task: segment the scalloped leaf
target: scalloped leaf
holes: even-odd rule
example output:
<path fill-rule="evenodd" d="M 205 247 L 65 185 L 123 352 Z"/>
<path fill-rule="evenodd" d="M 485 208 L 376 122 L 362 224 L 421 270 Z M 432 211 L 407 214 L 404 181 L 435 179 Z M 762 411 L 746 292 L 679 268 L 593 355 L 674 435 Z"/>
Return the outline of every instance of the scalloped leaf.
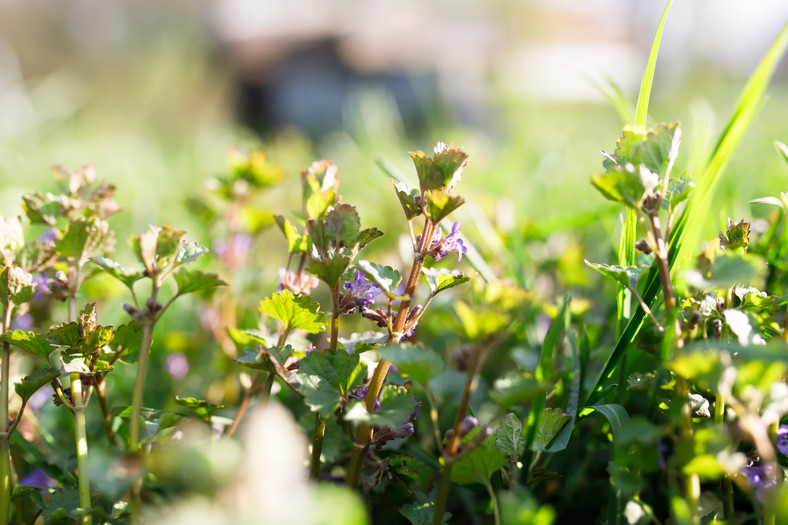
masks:
<path fill-rule="evenodd" d="M 327 242 L 336 247 L 344 246 L 349 247 L 355 246 L 360 230 L 360 220 L 355 207 L 343 203 L 336 206 L 326 213 L 324 220 L 321 225 L 324 238 Z"/>
<path fill-rule="evenodd" d="M 624 286 L 636 289 L 641 273 L 649 268 L 645 265 L 637 266 L 628 266 L 610 265 L 599 263 L 592 263 L 584 259 L 586 265 L 604 275 L 613 279 Z"/>
<path fill-rule="evenodd" d="M 8 343 L 26 352 L 45 360 L 48 360 L 49 354 L 55 349 L 43 335 L 30 332 L 26 332 L 19 330 L 13 330 L 0 335 L 0 341 Z"/>
<path fill-rule="evenodd" d="M 292 373 L 283 366 L 294 351 L 291 345 L 287 345 L 283 348 L 246 348 L 243 353 L 235 357 L 234 361 L 248 368 L 270 372 L 287 379 Z"/>
<path fill-rule="evenodd" d="M 427 204 L 426 211 L 433 223 L 437 224 L 450 214 L 461 206 L 465 202 L 464 198 L 458 195 L 451 195 L 445 191 L 433 190 L 425 192 L 424 196 Z"/>
<path fill-rule="evenodd" d="M 384 233 L 376 228 L 368 228 L 359 232 L 356 242 L 359 250 L 365 247 L 371 242 L 376 239 L 384 235 Z"/>
<path fill-rule="evenodd" d="M 310 333 L 319 333 L 325 329 L 325 315 L 319 311 L 319 304 L 315 302 L 308 296 L 302 295 L 296 296 L 287 289 L 275 293 L 269 298 L 264 299 L 260 303 L 259 311 L 282 322 L 284 331 L 300 329 Z"/>
<path fill-rule="evenodd" d="M 404 387 L 395 385 L 386 385 L 381 391 L 380 398 L 380 406 L 376 412 L 371 414 L 367 412 L 363 401 L 357 400 L 350 404 L 345 413 L 345 420 L 358 424 L 364 422 L 372 426 L 398 428 L 412 416 L 416 406 L 416 399 Z"/>
<path fill-rule="evenodd" d="M 193 262 L 210 251 L 205 247 L 194 241 L 185 241 L 180 244 L 176 253 L 174 261 L 176 265 L 187 264 Z"/>
<path fill-rule="evenodd" d="M 327 417 L 338 408 L 342 399 L 346 397 L 351 388 L 363 382 L 366 377 L 366 364 L 361 362 L 357 354 L 348 354 L 341 350 L 334 354 L 326 354 L 318 352 L 312 352 L 309 357 L 300 360 L 301 370 L 295 374 L 305 401 L 311 410 Z"/>
<path fill-rule="evenodd" d="M 15 391 L 22 399 L 26 401 L 41 388 L 49 383 L 60 375 L 59 370 L 49 367 L 44 369 L 38 370 L 32 374 L 23 378 L 20 383 L 15 383 L 14 387 Z"/>
<path fill-rule="evenodd" d="M 35 295 L 36 283 L 33 282 L 33 276 L 21 268 L 4 266 L 0 272 L 0 302 L 7 308 L 12 305 L 18 305 L 26 303 L 33 299 Z"/>
<path fill-rule="evenodd" d="M 525 440 L 523 432 L 523 424 L 514 413 L 509 413 L 500 421 L 499 426 L 495 433 L 495 444 L 506 456 L 511 457 L 518 458 L 525 452 Z"/>
<path fill-rule="evenodd" d="M 604 197 L 634 209 L 639 209 L 643 199 L 659 184 L 659 177 L 657 173 L 649 170 L 645 165 L 636 166 L 630 163 L 611 166 L 604 174 L 591 176 L 591 182 Z"/>
<path fill-rule="evenodd" d="M 307 264 L 306 269 L 311 273 L 331 287 L 337 285 L 342 276 L 348 269 L 352 261 L 347 255 L 336 254 L 326 261 L 315 259 L 310 260 Z"/>
<path fill-rule="evenodd" d="M 175 402 L 187 409 L 192 413 L 205 422 L 210 424 L 211 418 L 215 413 L 224 408 L 224 405 L 213 404 L 203 400 L 197 399 L 193 397 L 185 397 L 175 396 Z"/>
<path fill-rule="evenodd" d="M 94 256 L 104 255 L 113 251 L 115 243 L 114 233 L 107 222 L 96 218 L 85 219 L 80 218 L 68 223 L 62 238 L 55 241 L 54 249 L 56 253 L 62 257 L 75 259 L 80 265 Z"/>
<path fill-rule="evenodd" d="M 402 278 L 398 271 L 388 266 L 384 266 L 365 260 L 359 260 L 355 265 L 383 291 L 390 296 L 399 284 Z"/>
<path fill-rule="evenodd" d="M 100 269 L 116 278 L 129 288 L 132 288 L 134 283 L 143 278 L 142 272 L 134 272 L 127 270 L 117 262 L 111 259 L 99 255 L 91 258 L 90 261 L 97 265 Z"/>
<path fill-rule="evenodd" d="M 422 272 L 428 280 L 433 295 L 445 290 L 469 281 L 471 277 L 457 270 L 451 271 L 447 269 L 440 269 L 423 267 Z"/>
<path fill-rule="evenodd" d="M 382 358 L 391 361 L 397 368 L 401 376 L 409 378 L 422 385 L 427 385 L 430 379 L 445 369 L 445 362 L 443 358 L 431 349 L 415 346 L 409 343 L 401 343 L 399 344 L 393 344 L 377 349 Z"/>
<path fill-rule="evenodd" d="M 418 189 L 412 187 L 404 182 L 389 178 L 389 181 L 393 186 L 408 221 L 422 214 L 421 206 L 420 208 L 418 201 L 420 197 L 420 193 Z"/>
<path fill-rule="evenodd" d="M 199 292 L 227 285 L 216 273 L 207 273 L 197 270 L 190 271 L 188 270 L 182 270 L 174 274 L 174 278 L 178 288 L 178 295 Z"/>
<path fill-rule="evenodd" d="M 308 235 L 301 235 L 292 223 L 284 217 L 280 215 L 275 215 L 274 218 L 277 224 L 284 234 L 288 245 L 288 253 L 309 253 L 311 246 L 311 242 Z"/>
<path fill-rule="evenodd" d="M 481 445 L 461 457 L 454 465 L 451 472 L 451 481 L 461 485 L 467 485 L 475 483 L 479 483 L 483 485 L 488 485 L 492 476 L 496 472 L 506 464 L 507 458 L 498 448 L 493 445 L 493 436 Z"/>
<path fill-rule="evenodd" d="M 119 326 L 115 329 L 114 336 L 109 346 L 113 354 L 119 357 L 120 360 L 125 363 L 133 363 L 137 361 L 139 355 L 143 329 L 142 323 L 136 320 L 133 320 L 128 323 Z"/>

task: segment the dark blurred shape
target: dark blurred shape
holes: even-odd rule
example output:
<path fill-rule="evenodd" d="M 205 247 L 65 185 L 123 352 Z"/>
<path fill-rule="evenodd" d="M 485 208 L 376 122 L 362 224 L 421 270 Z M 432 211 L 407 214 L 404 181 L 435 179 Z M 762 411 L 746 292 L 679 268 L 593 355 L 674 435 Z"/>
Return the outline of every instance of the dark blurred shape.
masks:
<path fill-rule="evenodd" d="M 391 96 L 406 130 L 417 133 L 425 127 L 425 115 L 421 102 L 435 97 L 436 83 L 434 74 L 410 75 L 403 70 L 364 72 L 357 70 L 342 57 L 338 50 L 339 40 L 330 37 L 316 39 L 294 48 L 274 63 L 255 71 L 233 71 L 236 88 L 236 111 L 239 122 L 261 135 L 288 126 L 295 126 L 315 138 L 343 126 L 346 120 L 345 113 L 362 91 L 368 89 L 383 92 Z M 419 94 L 413 81 L 418 81 Z"/>

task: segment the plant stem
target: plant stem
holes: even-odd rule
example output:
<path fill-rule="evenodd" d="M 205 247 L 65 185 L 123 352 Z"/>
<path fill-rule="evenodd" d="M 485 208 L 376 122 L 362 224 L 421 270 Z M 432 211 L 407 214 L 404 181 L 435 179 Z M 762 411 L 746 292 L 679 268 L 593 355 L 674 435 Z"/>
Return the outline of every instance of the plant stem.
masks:
<path fill-rule="evenodd" d="M 120 442 L 117 435 L 112 427 L 111 415 L 108 400 L 106 394 L 106 378 L 105 374 L 100 377 L 97 375 L 96 393 L 99 400 L 102 415 L 102 419 L 109 441 L 116 446 L 120 446 Z"/>
<path fill-rule="evenodd" d="M 313 440 L 310 476 L 313 480 L 318 480 L 320 468 L 320 459 L 322 452 L 326 423 L 326 419 L 324 418 L 318 413 L 316 416 Z"/>
<path fill-rule="evenodd" d="M 139 447 L 139 441 L 141 417 L 141 411 L 143 402 L 148 361 L 152 341 L 152 337 L 155 321 L 151 319 L 144 319 L 142 323 L 142 337 L 140 349 L 140 353 L 132 402 L 132 410 L 130 418 L 129 444 L 128 449 L 131 454 L 137 454 Z"/>
<path fill-rule="evenodd" d="M 3 430 L 0 436 L 0 523 L 7 525 L 10 521 L 11 472 L 11 462 L 10 453 L 8 417 L 9 373 L 10 347 L 5 341 L 2 345 L 2 368 L 0 382 L 0 426 Z M 7 331 L 5 320 L 8 316 L 4 314 L 3 332 Z"/>
<path fill-rule="evenodd" d="M 441 469 L 441 477 L 439 490 L 432 522 L 432 525 L 440 525 L 442 524 L 450 487 L 451 472 L 453 464 L 451 463 L 445 463 Z"/>
<path fill-rule="evenodd" d="M 82 390 L 82 384 L 79 372 L 70 374 L 72 397 L 72 403 L 74 407 L 73 415 L 77 453 L 77 469 L 79 489 L 79 504 L 82 509 L 88 509 L 92 507 L 89 482 L 86 464 L 88 452 L 85 413 L 85 407 Z M 89 515 L 84 515 L 81 519 L 82 525 L 92 525 L 92 517 Z"/>
<path fill-rule="evenodd" d="M 498 502 L 493 489 L 491 485 L 488 480 L 485 484 L 485 487 L 487 490 L 492 502 L 493 508 L 494 521 L 495 525 L 500 525 L 501 521 L 500 514 L 500 510 L 498 506 Z"/>

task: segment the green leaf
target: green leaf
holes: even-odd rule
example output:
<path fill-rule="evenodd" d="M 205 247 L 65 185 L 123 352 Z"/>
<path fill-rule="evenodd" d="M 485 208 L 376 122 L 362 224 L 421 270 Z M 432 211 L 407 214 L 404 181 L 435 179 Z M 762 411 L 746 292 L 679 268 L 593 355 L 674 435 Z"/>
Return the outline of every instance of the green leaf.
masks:
<path fill-rule="evenodd" d="M 126 324 L 119 326 L 115 330 L 114 336 L 109 346 L 113 354 L 117 356 L 125 363 L 134 363 L 138 358 L 143 332 L 142 322 L 134 320 Z"/>
<path fill-rule="evenodd" d="M 22 207 L 26 215 L 32 224 L 46 224 L 53 227 L 56 224 L 57 218 L 61 214 L 68 199 L 64 196 L 37 192 L 38 193 L 25 195 L 22 198 L 24 203 Z"/>
<path fill-rule="evenodd" d="M 65 348 L 57 348 L 49 355 L 49 361 L 52 366 L 58 369 L 61 375 L 68 375 L 74 373 L 85 374 L 89 374 L 93 373 L 90 368 L 88 362 L 88 357 L 84 354 Z"/>
<path fill-rule="evenodd" d="M 288 358 L 293 354 L 294 350 L 289 344 L 282 348 L 248 348 L 243 352 L 232 360 L 244 366 L 252 369 L 261 370 L 278 375 L 286 379 L 291 373 L 283 367 Z"/>
<path fill-rule="evenodd" d="M 102 270 L 116 278 L 129 288 L 131 288 L 135 282 L 143 278 L 142 272 L 132 272 L 125 269 L 117 262 L 99 255 L 91 258 L 90 261 L 99 266 Z"/>
<path fill-rule="evenodd" d="M 647 128 L 641 125 L 628 125 L 624 127 L 623 135 L 618 141 L 614 159 L 618 165 L 632 164 L 636 167 L 643 165 L 650 171 L 663 176 L 667 169 L 672 166 L 678 154 L 681 135 L 680 125 L 676 122 L 668 124 L 663 123 L 651 128 Z"/>
<path fill-rule="evenodd" d="M 8 343 L 26 352 L 45 360 L 47 360 L 50 354 L 54 349 L 43 335 L 17 330 L 13 330 L 0 335 L 0 341 Z"/>
<path fill-rule="evenodd" d="M 538 450 L 547 451 L 547 447 L 566 423 L 572 417 L 558 408 L 544 408 L 538 420 L 538 424 L 533 443 L 534 448 Z"/>
<path fill-rule="evenodd" d="M 616 265 L 611 265 L 596 263 L 592 263 L 584 259 L 585 264 L 595 270 L 604 275 L 613 279 L 624 286 L 631 288 L 636 289 L 639 278 L 642 272 L 648 268 L 646 265 L 637 266 L 630 266 L 624 267 Z"/>
<path fill-rule="evenodd" d="M 360 260 L 355 264 L 358 268 L 389 296 L 391 296 L 394 290 L 399 284 L 401 280 L 401 276 L 398 271 L 388 266 L 384 266 L 365 260 Z"/>
<path fill-rule="evenodd" d="M 427 278 L 432 293 L 436 294 L 442 291 L 469 281 L 471 277 L 457 270 L 452 271 L 445 269 L 439 269 L 422 267 L 422 272 Z"/>
<path fill-rule="evenodd" d="M 391 344 L 378 349 L 381 358 L 391 361 L 397 368 L 402 376 L 413 379 L 416 382 L 423 386 L 427 385 L 430 379 L 435 376 L 445 368 L 445 362 L 443 358 L 431 349 L 415 346 L 409 343 L 401 343 L 399 344 Z"/>
<path fill-rule="evenodd" d="M 6 260 L 9 260 L 11 255 L 24 246 L 24 237 L 21 222 L 19 216 L 14 216 L 9 218 L 0 217 L 0 251 L 4 255 Z"/>
<path fill-rule="evenodd" d="M 308 236 L 299 234 L 296 228 L 284 217 L 280 215 L 276 215 L 274 218 L 277 224 L 284 234 L 288 245 L 288 253 L 309 253 L 311 247 L 311 243 Z"/>
<path fill-rule="evenodd" d="M 300 329 L 310 333 L 318 333 L 325 330 L 325 317 L 319 310 L 319 304 L 315 302 L 308 296 L 302 295 L 296 296 L 287 289 L 275 293 L 269 298 L 264 299 L 260 303 L 259 311 L 282 322 L 284 331 Z"/>
<path fill-rule="evenodd" d="M 418 501 L 399 508 L 399 513 L 403 516 L 413 525 L 432 525 L 435 511 L 435 503 L 431 501 L 422 502 Z M 442 519 L 441 524 L 448 524 L 452 516 L 452 513 L 444 512 Z"/>
<path fill-rule="evenodd" d="M 488 486 L 491 476 L 506 464 L 507 458 L 499 449 L 492 445 L 492 437 L 483 444 L 464 455 L 454 464 L 451 473 L 451 481 L 461 485 L 466 485 L 478 483 Z"/>
<path fill-rule="evenodd" d="M 384 235 L 384 233 L 376 228 L 368 228 L 359 232 L 356 242 L 359 250 L 362 249 L 374 240 Z"/>
<path fill-rule="evenodd" d="M 180 244 L 176 253 L 174 261 L 176 265 L 186 264 L 194 261 L 209 251 L 206 247 L 200 245 L 199 243 L 191 241 L 185 241 Z"/>
<path fill-rule="evenodd" d="M 729 218 L 727 222 L 727 230 L 725 234 L 720 233 L 720 247 L 728 251 L 733 251 L 746 252 L 748 248 L 749 244 L 750 223 L 746 222 L 742 219 L 738 224 Z"/>
<path fill-rule="evenodd" d="M 360 220 L 355 207 L 343 203 L 338 205 L 326 213 L 322 227 L 322 232 L 325 239 L 331 244 L 336 247 L 350 247 L 355 246 L 360 230 Z"/>
<path fill-rule="evenodd" d="M 283 176 L 280 168 L 269 161 L 264 151 L 260 149 L 251 150 L 248 154 L 237 148 L 232 148 L 228 154 L 228 163 L 233 181 L 241 180 L 246 182 L 252 187 L 262 189 L 282 180 Z"/>
<path fill-rule="evenodd" d="M 75 322 L 64 322 L 59 325 L 53 325 L 49 330 L 46 336 L 46 340 L 51 344 L 58 347 L 77 348 L 82 337 L 80 326 Z"/>
<path fill-rule="evenodd" d="M 114 248 L 115 242 L 114 233 L 109 227 L 108 222 L 95 218 L 86 219 L 80 218 L 69 223 L 68 224 L 62 238 L 55 241 L 55 252 L 63 258 L 73 258 L 80 265 L 92 257 L 110 253 Z"/>
<path fill-rule="evenodd" d="M 32 374 L 23 378 L 21 382 L 14 385 L 15 392 L 24 400 L 26 401 L 42 387 L 48 384 L 60 375 L 59 370 L 49 367 L 44 369 L 38 370 Z"/>
<path fill-rule="evenodd" d="M 500 422 L 499 427 L 495 434 L 495 444 L 505 456 L 519 458 L 523 453 L 525 449 L 525 441 L 523 433 L 523 424 L 514 413 L 508 413 Z"/>
<path fill-rule="evenodd" d="M 732 287 L 736 285 L 758 285 L 766 270 L 766 264 L 760 257 L 745 253 L 735 252 L 726 252 L 716 256 L 711 265 L 710 276 L 705 276 L 696 270 L 691 270 L 686 273 L 685 277 L 687 284 L 699 289 L 723 289 Z"/>
<path fill-rule="evenodd" d="M 235 327 L 228 327 L 227 332 L 229 336 L 233 341 L 239 350 L 259 345 L 268 346 L 264 335 L 255 330 L 242 330 Z"/>
<path fill-rule="evenodd" d="M 606 198 L 624 205 L 633 209 L 639 209 L 644 199 L 652 192 L 659 182 L 659 175 L 651 171 L 644 165 L 628 164 L 611 166 L 604 174 L 591 176 L 591 182 L 602 194 Z"/>
<path fill-rule="evenodd" d="M 296 375 L 298 381 L 301 386 L 300 390 L 304 396 L 304 401 L 312 411 L 327 417 L 338 407 L 342 399 L 346 397 L 351 388 L 364 381 L 366 374 L 366 364 L 361 362 L 357 354 L 348 354 L 341 350 L 334 354 L 328 354 L 317 352 L 312 352 L 309 357 L 300 360 L 301 370 Z"/>
<path fill-rule="evenodd" d="M 331 258 L 325 261 L 314 259 L 309 262 L 306 267 L 308 271 L 327 284 L 331 287 L 337 285 L 342 276 L 348 269 L 352 259 L 346 255 L 334 254 Z"/>
<path fill-rule="evenodd" d="M 398 198 L 405 213 L 407 220 L 411 220 L 417 216 L 421 215 L 422 211 L 418 201 L 420 197 L 420 193 L 418 189 L 410 187 L 408 184 L 402 181 L 398 181 L 393 178 L 388 178 L 389 182 L 393 185 Z"/>
<path fill-rule="evenodd" d="M 6 308 L 26 303 L 33 299 L 35 295 L 36 284 L 33 281 L 33 276 L 21 268 L 4 266 L 0 272 L 0 301 Z"/>
<path fill-rule="evenodd" d="M 245 230 L 251 234 L 257 234 L 272 224 L 273 224 L 275 220 L 273 214 L 267 210 L 261 209 L 255 205 L 250 206 L 245 206 L 240 209 L 240 214 Z"/>
<path fill-rule="evenodd" d="M 778 152 L 787 163 L 788 161 L 788 146 L 785 144 L 779 141 L 775 140 L 773 143 Z"/>
<path fill-rule="evenodd" d="M 177 257 L 180 253 L 181 244 L 186 232 L 184 231 L 175 230 L 172 225 L 168 223 L 159 229 L 157 233 L 155 253 L 156 261 L 163 266 L 167 266 L 170 262 L 170 258 Z"/>
<path fill-rule="evenodd" d="M 691 192 L 695 186 L 690 177 L 689 173 L 685 172 L 679 178 L 671 178 L 669 182 L 669 187 L 663 203 L 663 208 L 670 210 L 674 209 L 680 203 L 688 199 Z"/>
<path fill-rule="evenodd" d="M 445 191 L 433 190 L 425 192 L 425 198 L 427 205 L 426 211 L 433 223 L 437 224 L 446 217 L 458 208 L 465 202 L 464 198 L 458 195 L 451 195 Z"/>
<path fill-rule="evenodd" d="M 309 169 L 301 172 L 303 206 L 306 219 L 318 219 L 322 217 L 330 206 L 334 205 L 337 200 L 337 194 L 339 182 L 336 166 L 332 162 L 323 160 L 313 163 Z"/>
<path fill-rule="evenodd" d="M 611 404 L 595 405 L 586 408 L 585 410 L 591 409 L 595 410 L 604 416 L 610 424 L 614 439 L 615 440 L 620 433 L 625 423 L 629 418 L 628 414 L 625 409 L 621 405 L 610 403 Z"/>
<path fill-rule="evenodd" d="M 196 415 L 200 419 L 210 424 L 211 418 L 215 413 L 224 408 L 224 405 L 211 404 L 206 401 L 197 399 L 192 397 L 185 397 L 175 396 L 175 401 L 180 405 L 184 407 Z"/>
<path fill-rule="evenodd" d="M 467 163 L 467 154 L 460 149 L 439 142 L 434 149 L 433 159 L 427 159 L 422 152 L 410 153 L 416 166 L 422 192 L 438 189 L 453 188 Z"/>
<path fill-rule="evenodd" d="M 182 270 L 174 274 L 174 278 L 178 288 L 178 295 L 199 292 L 211 289 L 220 286 L 227 286 L 226 282 L 219 278 L 219 276 L 213 273 L 207 273 L 197 270 L 192 271 L 186 270 Z"/>
<path fill-rule="evenodd" d="M 368 413 L 362 401 L 355 401 L 348 406 L 344 416 L 346 420 L 356 423 L 366 422 L 372 426 L 398 428 L 413 415 L 417 400 L 403 387 L 394 385 L 387 385 L 381 390 L 380 399 L 380 408 L 373 414 Z"/>
<path fill-rule="evenodd" d="M 520 373 L 512 373 L 495 380 L 492 391 L 490 393 L 490 398 L 502 407 L 506 408 L 521 404 L 534 398 L 539 395 L 544 395 L 552 387 L 546 382 L 537 381 L 531 377 L 527 377 Z"/>

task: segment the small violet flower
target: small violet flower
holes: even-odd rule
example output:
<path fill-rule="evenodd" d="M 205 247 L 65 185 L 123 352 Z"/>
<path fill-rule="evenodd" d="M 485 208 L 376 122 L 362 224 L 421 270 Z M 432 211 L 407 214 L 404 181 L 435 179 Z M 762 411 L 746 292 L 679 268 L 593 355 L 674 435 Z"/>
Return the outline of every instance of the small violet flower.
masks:
<path fill-rule="evenodd" d="M 777 481 L 771 468 L 765 465 L 755 465 L 744 467 L 742 472 L 746 477 L 755 490 L 756 498 L 763 504 L 768 498 L 770 493 L 777 485 Z"/>
<path fill-rule="evenodd" d="M 252 238 L 246 234 L 232 234 L 228 240 L 222 239 L 217 239 L 213 244 L 213 250 L 223 263 L 229 267 L 239 267 L 244 265 L 252 248 Z"/>
<path fill-rule="evenodd" d="M 361 311 L 372 303 L 377 295 L 381 294 L 381 289 L 375 284 L 371 282 L 366 282 L 365 275 L 360 271 L 356 269 L 353 281 L 344 283 L 344 289 L 348 292 L 340 294 L 340 311 L 347 314 L 357 307 Z"/>
<path fill-rule="evenodd" d="M 189 370 L 189 365 L 188 358 L 182 353 L 176 352 L 168 355 L 165 360 L 165 368 L 168 374 L 177 379 L 181 379 L 187 375 Z"/>
<path fill-rule="evenodd" d="M 358 400 L 364 401 L 365 397 L 367 393 L 367 387 L 359 387 L 355 392 L 348 395 L 349 398 L 360 399 Z M 380 407 L 380 401 L 378 397 L 375 402 L 374 408 L 373 409 L 373 413 L 377 412 Z"/>
<path fill-rule="evenodd" d="M 779 452 L 784 455 L 788 455 L 788 425 L 783 424 L 778 427 L 777 434 L 777 439 L 776 446 Z"/>
<path fill-rule="evenodd" d="M 458 252 L 460 261 L 463 253 L 467 253 L 467 248 L 459 237 L 459 233 L 461 229 L 459 222 L 455 222 L 452 226 L 450 233 L 445 236 L 441 237 L 441 232 L 439 229 L 434 235 L 429 248 L 427 254 L 432 257 L 437 261 L 446 256 L 450 252 Z M 421 234 L 417 235 L 417 242 L 420 242 Z"/>

